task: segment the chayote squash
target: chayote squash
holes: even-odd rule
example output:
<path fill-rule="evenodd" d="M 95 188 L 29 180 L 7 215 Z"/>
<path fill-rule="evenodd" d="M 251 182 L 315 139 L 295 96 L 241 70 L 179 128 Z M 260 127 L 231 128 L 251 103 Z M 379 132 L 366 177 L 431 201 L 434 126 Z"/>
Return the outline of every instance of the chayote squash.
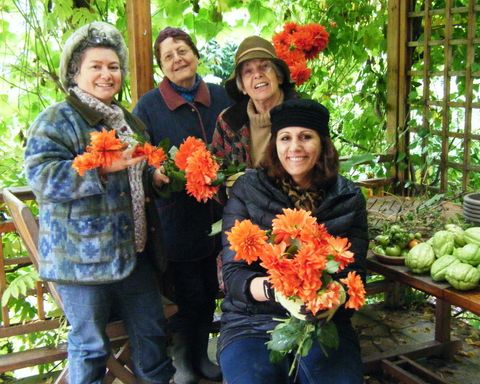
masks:
<path fill-rule="evenodd" d="M 470 243 L 460 248 L 456 248 L 453 253 L 461 262 L 469 264 L 476 266 L 480 264 L 480 246 Z"/>
<path fill-rule="evenodd" d="M 480 273 L 477 268 L 473 267 L 472 265 L 460 262 L 451 265 L 447 268 L 445 276 L 447 281 L 456 289 L 461 290 L 468 290 L 476 288 L 480 279 Z"/>
<path fill-rule="evenodd" d="M 436 257 L 438 258 L 442 256 L 452 254 L 455 244 L 455 236 L 451 231 L 442 230 L 435 233 L 431 239 L 431 244 Z"/>
<path fill-rule="evenodd" d="M 445 280 L 445 276 L 447 268 L 453 264 L 460 263 L 460 260 L 456 257 L 452 255 L 445 255 L 435 260 L 430 269 L 431 276 L 434 281 L 441 281 Z"/>
<path fill-rule="evenodd" d="M 454 238 L 455 246 L 460 247 L 464 246 L 466 243 L 464 237 L 464 230 L 459 225 L 455 224 L 446 224 L 445 227 L 446 230 L 451 232 L 454 234 Z"/>
<path fill-rule="evenodd" d="M 464 232 L 464 240 L 468 243 L 472 243 L 480 246 L 480 227 L 473 227 L 466 229 Z"/>
<path fill-rule="evenodd" d="M 435 254 L 431 245 L 425 242 L 426 243 L 420 243 L 411 249 L 405 257 L 405 265 L 415 273 L 422 273 L 429 272 L 432 264 L 435 260 Z"/>

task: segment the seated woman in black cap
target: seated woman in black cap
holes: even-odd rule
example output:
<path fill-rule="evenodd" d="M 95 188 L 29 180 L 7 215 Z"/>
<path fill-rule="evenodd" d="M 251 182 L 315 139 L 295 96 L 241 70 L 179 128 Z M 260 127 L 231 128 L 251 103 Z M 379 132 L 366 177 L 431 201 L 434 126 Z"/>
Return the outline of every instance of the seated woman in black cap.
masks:
<path fill-rule="evenodd" d="M 351 325 L 351 310 L 339 309 L 333 317 L 339 336 L 339 349 L 329 350 L 327 356 L 318 344 L 314 344 L 307 356 L 300 358 L 298 372 L 294 379 L 287 375 L 294 356 L 289 356 L 279 363 L 271 363 L 266 343 L 270 338 L 269 332 L 278 324 L 278 319 L 287 317 L 287 312 L 274 298 L 270 290 L 264 290 L 267 273 L 258 262 L 248 265 L 242 261 L 236 261 L 225 232 L 230 232 L 236 220 L 249 219 L 263 229 L 269 229 L 276 215 L 282 213 L 283 208 L 297 208 L 311 211 L 319 223 L 324 223 L 331 235 L 349 238 L 356 261 L 342 271 L 342 275 L 354 269 L 364 277 L 363 262 L 366 256 L 368 244 L 366 204 L 360 189 L 351 182 L 338 174 L 339 164 L 338 154 L 328 133 L 329 111 L 323 106 L 313 100 L 288 100 L 271 110 L 272 134 L 261 168 L 249 170 L 237 180 L 232 189 L 223 216 L 223 273 L 226 295 L 222 305 L 223 315 L 219 343 L 219 360 L 226 382 L 240 384 L 281 383 L 363 383 L 362 366 L 359 346 L 356 334 Z"/>

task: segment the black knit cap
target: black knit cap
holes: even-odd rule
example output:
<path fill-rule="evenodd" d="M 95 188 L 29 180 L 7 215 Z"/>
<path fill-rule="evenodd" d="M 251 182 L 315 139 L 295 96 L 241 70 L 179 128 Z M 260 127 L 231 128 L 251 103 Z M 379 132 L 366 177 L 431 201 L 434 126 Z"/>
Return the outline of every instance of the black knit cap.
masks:
<path fill-rule="evenodd" d="M 275 107 L 270 110 L 271 126 L 272 135 L 276 134 L 281 129 L 287 127 L 302 127 L 312 129 L 318 132 L 320 136 L 329 136 L 329 131 L 328 127 L 329 119 L 329 112 L 327 108 L 321 104 L 313 100 L 301 99 L 290 99 Z"/>

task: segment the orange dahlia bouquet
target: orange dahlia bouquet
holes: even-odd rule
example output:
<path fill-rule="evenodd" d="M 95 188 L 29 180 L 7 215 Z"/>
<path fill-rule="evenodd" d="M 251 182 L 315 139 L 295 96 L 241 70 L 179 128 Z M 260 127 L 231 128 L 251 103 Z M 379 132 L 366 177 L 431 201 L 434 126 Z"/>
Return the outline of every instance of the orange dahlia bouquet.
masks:
<path fill-rule="evenodd" d="M 73 161 L 72 166 L 80 176 L 84 176 L 87 171 L 97 168 L 110 166 L 114 161 L 122 156 L 122 152 L 126 149 L 128 145 L 120 140 L 116 135 L 116 130 L 110 130 L 102 129 L 102 131 L 95 131 L 90 133 L 91 143 L 83 154 L 76 156 Z M 166 154 L 162 148 L 158 148 L 142 140 L 136 146 L 131 157 L 141 156 L 145 156 L 148 164 L 158 168 L 166 159 Z"/>
<path fill-rule="evenodd" d="M 297 85 L 301 85 L 309 79 L 311 75 L 311 71 L 307 65 L 307 61 L 317 58 L 321 52 L 325 49 L 328 44 L 329 38 L 329 34 L 323 26 L 316 23 L 312 23 L 304 25 L 300 25 L 294 22 L 285 23 L 283 30 L 275 34 L 272 39 L 278 57 L 286 62 L 290 70 L 292 78 Z"/>
<path fill-rule="evenodd" d="M 235 259 L 250 264 L 257 261 L 266 269 L 269 281 L 275 292 L 275 300 L 287 309 L 291 316 L 285 319 L 276 319 L 280 322 L 271 332 L 271 338 L 267 345 L 270 350 L 271 360 L 276 361 L 293 352 L 295 357 L 291 369 L 291 374 L 299 356 L 307 356 L 315 338 L 326 353 L 328 348 L 338 349 L 338 336 L 335 324 L 329 321 L 340 306 L 357 310 L 365 303 L 365 289 L 360 275 L 355 272 L 349 272 L 341 279 L 336 275 L 354 261 L 354 254 L 349 250 L 350 246 L 348 239 L 330 235 L 323 224 L 318 224 L 309 211 L 294 209 L 285 209 L 272 221 L 272 229 L 267 231 L 261 229 L 249 220 L 237 221 L 227 234 L 231 249 L 236 252 Z"/>
<path fill-rule="evenodd" d="M 200 139 L 190 136 L 177 148 L 173 146 L 167 151 L 169 140 L 164 140 L 156 147 L 145 141 L 145 138 L 136 135 L 134 139 L 138 142 L 131 157 L 145 156 L 147 163 L 156 168 L 162 167 L 165 174 L 170 178 L 170 182 L 159 193 L 164 196 L 168 196 L 173 192 L 177 192 L 185 189 L 187 193 L 200 202 L 205 202 L 215 196 L 221 186 L 228 177 L 243 170 L 245 166 L 231 166 L 221 170 L 222 162 L 209 151 L 206 144 Z M 86 152 L 75 157 L 72 166 L 82 177 L 88 170 L 111 165 L 113 161 L 121 157 L 127 145 L 118 138 L 115 131 L 103 129 L 100 133 L 96 131 L 91 133 L 91 144 L 86 148 Z"/>

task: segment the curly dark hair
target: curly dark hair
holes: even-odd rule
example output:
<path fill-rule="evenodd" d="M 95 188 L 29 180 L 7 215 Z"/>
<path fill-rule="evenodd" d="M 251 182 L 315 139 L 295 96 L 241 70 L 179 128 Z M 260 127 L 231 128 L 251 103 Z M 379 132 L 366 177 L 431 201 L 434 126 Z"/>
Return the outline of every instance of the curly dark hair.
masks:
<path fill-rule="evenodd" d="M 189 34 L 182 30 L 182 29 L 170 27 L 167 27 L 162 30 L 159 33 L 154 44 L 154 52 L 157 63 L 161 69 L 161 59 L 160 44 L 166 39 L 170 37 L 176 40 L 181 40 L 185 42 L 192 50 L 199 60 L 200 55 L 198 50 L 192 39 Z"/>
<path fill-rule="evenodd" d="M 317 190 L 325 190 L 335 182 L 337 178 L 339 170 L 339 156 L 330 136 L 320 136 L 321 150 L 319 158 L 314 167 L 312 175 L 312 181 L 311 188 Z M 264 168 L 268 176 L 275 180 L 289 180 L 293 181 L 291 177 L 281 163 L 277 153 L 276 140 L 278 133 L 272 135 L 269 142 L 263 159 L 261 162 L 260 167 Z"/>

